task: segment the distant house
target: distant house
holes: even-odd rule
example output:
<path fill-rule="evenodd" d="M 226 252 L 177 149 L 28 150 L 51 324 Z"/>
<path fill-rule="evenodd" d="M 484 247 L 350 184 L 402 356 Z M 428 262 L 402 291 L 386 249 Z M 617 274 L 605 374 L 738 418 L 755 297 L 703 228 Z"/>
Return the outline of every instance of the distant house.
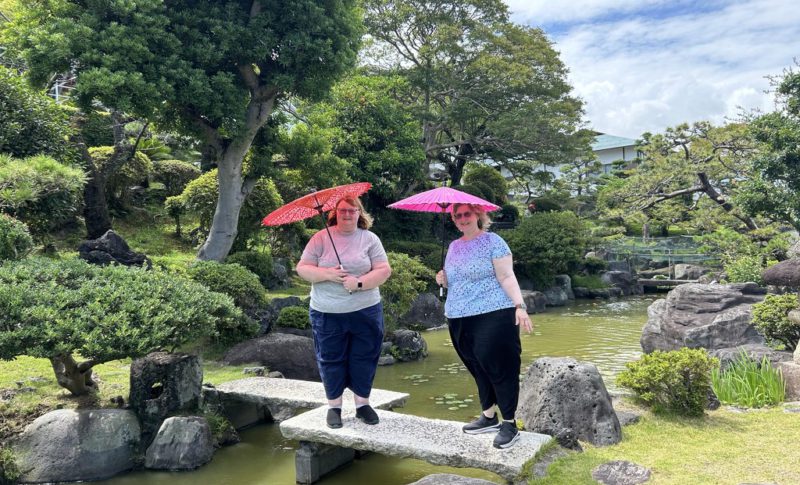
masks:
<path fill-rule="evenodd" d="M 602 164 L 604 174 L 612 171 L 612 164 L 616 161 L 623 161 L 628 162 L 632 161 L 641 154 L 636 148 L 636 140 L 602 133 L 598 133 L 594 141 L 591 145 L 592 150 Z"/>

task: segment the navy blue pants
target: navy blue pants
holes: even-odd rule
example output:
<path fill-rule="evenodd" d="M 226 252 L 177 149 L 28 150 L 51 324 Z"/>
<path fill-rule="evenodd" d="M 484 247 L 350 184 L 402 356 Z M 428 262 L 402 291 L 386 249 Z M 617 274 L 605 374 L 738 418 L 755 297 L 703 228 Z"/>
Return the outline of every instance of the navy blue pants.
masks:
<path fill-rule="evenodd" d="M 339 398 L 347 387 L 357 395 L 366 398 L 370 395 L 383 340 L 384 327 L 382 303 L 364 309 L 347 313 L 325 313 L 310 309 L 310 314 L 316 357 L 327 399 L 332 400 Z"/>
<path fill-rule="evenodd" d="M 497 404 L 504 419 L 514 419 L 519 397 L 519 377 L 521 361 L 521 344 L 518 327 L 515 323 L 515 307 L 467 317 L 448 319 L 450 336 L 455 350 L 476 382 L 482 409 L 486 410 Z"/>

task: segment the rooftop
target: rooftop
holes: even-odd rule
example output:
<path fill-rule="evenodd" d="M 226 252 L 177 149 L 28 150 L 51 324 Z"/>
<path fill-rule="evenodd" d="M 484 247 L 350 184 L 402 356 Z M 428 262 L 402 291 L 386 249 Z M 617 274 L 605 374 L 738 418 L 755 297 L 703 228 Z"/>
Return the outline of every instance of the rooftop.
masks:
<path fill-rule="evenodd" d="M 636 144 L 636 140 L 622 137 L 600 133 L 595 137 L 594 141 L 591 145 L 592 151 L 598 151 L 608 149 L 633 146 Z"/>

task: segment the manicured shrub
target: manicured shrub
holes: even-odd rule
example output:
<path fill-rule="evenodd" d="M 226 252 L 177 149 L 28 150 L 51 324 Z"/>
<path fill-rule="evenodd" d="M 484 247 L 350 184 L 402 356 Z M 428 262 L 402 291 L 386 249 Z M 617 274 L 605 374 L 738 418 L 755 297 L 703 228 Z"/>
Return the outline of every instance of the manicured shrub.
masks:
<path fill-rule="evenodd" d="M 108 112 L 93 111 L 85 116 L 85 121 L 81 129 L 84 140 L 87 147 L 93 147 L 110 146 L 114 144 L 113 121 Z"/>
<path fill-rule="evenodd" d="M 205 237 L 211 225 L 218 200 L 218 185 L 217 170 L 214 169 L 191 181 L 180 195 L 168 198 L 165 205 L 171 215 L 187 212 L 193 212 L 199 216 L 201 236 Z M 284 203 L 272 180 L 265 178 L 260 178 L 256 183 L 252 191 L 245 200 L 240 212 L 237 236 L 232 249 L 234 251 L 246 249 L 249 241 L 261 227 L 260 223 L 264 216 Z"/>
<path fill-rule="evenodd" d="M 481 188 L 484 189 L 484 185 L 491 193 L 493 198 L 488 201 L 501 206 L 507 202 L 508 187 L 508 183 L 498 170 L 487 165 L 481 164 L 475 164 L 470 166 L 464 177 L 464 184 L 471 185 L 482 184 Z"/>
<path fill-rule="evenodd" d="M 516 205 L 510 204 L 502 205 L 501 209 L 497 212 L 492 213 L 492 219 L 497 222 L 516 223 L 520 217 L 520 213 L 519 209 Z"/>
<path fill-rule="evenodd" d="M 752 306 L 753 318 L 752 323 L 766 338 L 774 342 L 783 344 L 789 350 L 794 350 L 800 339 L 800 327 L 789 320 L 787 314 L 792 310 L 800 308 L 797 295 L 793 294 L 767 295 L 763 301 Z"/>
<path fill-rule="evenodd" d="M 0 261 L 9 260 L 16 260 L 24 258 L 33 248 L 33 242 L 28 229 L 25 224 L 7 215 L 0 213 Z"/>
<path fill-rule="evenodd" d="M 737 258 L 724 265 L 724 270 L 728 277 L 727 280 L 730 283 L 735 283 L 754 282 L 763 286 L 764 282 L 761 274 L 764 269 L 761 256 L 756 255 L 750 256 L 745 255 Z"/>
<path fill-rule="evenodd" d="M 529 217 L 524 218 L 514 230 L 502 231 L 502 235 L 508 243 L 513 254 L 516 268 L 521 274 L 531 279 L 538 288 L 545 288 L 552 285 L 554 275 L 573 273 L 582 259 L 588 239 L 588 232 L 583 224 L 573 212 L 538 212 Z"/>
<path fill-rule="evenodd" d="M 31 88 L 22 77 L 12 70 L 0 65 L 0 153 L 5 153 L 17 158 L 23 158 L 43 154 L 52 156 L 63 162 L 68 150 L 66 141 L 68 126 L 66 113 L 43 91 L 37 91 Z"/>
<path fill-rule="evenodd" d="M 695 349 L 683 348 L 679 350 L 666 352 L 658 351 L 643 356 L 640 360 L 627 363 L 626 370 L 617 375 L 617 384 L 630 389 L 635 392 L 640 400 L 653 407 L 655 412 L 670 412 L 688 416 L 702 416 L 707 403 L 711 384 L 711 370 L 719 366 L 718 359 L 709 357 L 705 349 Z"/>
<path fill-rule="evenodd" d="M 387 251 L 392 251 L 406 254 L 410 256 L 418 258 L 423 264 L 432 270 L 437 271 L 441 270 L 441 258 L 442 252 L 441 243 L 417 241 L 391 240 L 386 242 L 385 247 Z"/>
<path fill-rule="evenodd" d="M 483 199 L 485 200 L 489 200 L 493 198 L 494 194 L 490 187 L 484 184 L 477 184 L 465 184 L 457 186 L 452 187 L 452 188 Z"/>
<path fill-rule="evenodd" d="M 589 257 L 584 259 L 582 263 L 585 271 L 589 274 L 597 274 L 602 271 L 606 270 L 609 266 L 608 262 L 602 259 L 594 257 Z"/>
<path fill-rule="evenodd" d="M 137 151 L 135 155 L 115 171 L 109 174 L 106 185 L 107 198 L 110 206 L 120 210 L 129 207 L 131 202 L 131 187 L 145 183 L 153 170 L 153 163 L 144 153 Z M 88 149 L 93 161 L 99 171 L 103 172 L 107 170 L 106 166 L 114 152 L 114 147 L 106 146 Z"/>
<path fill-rule="evenodd" d="M 597 275 L 591 275 L 587 276 L 581 275 L 571 275 L 571 284 L 573 288 L 582 287 L 590 289 L 599 289 L 608 288 L 607 284 L 603 283 L 602 279 Z"/>
<path fill-rule="evenodd" d="M 48 232 L 58 229 L 73 219 L 80 211 L 83 198 L 83 188 L 87 177 L 82 170 L 62 164 L 50 157 L 42 155 L 34 156 L 24 159 L 16 159 L 0 153 L 0 189 L 0 209 L 26 224 L 35 238 L 40 239 Z"/>
<path fill-rule="evenodd" d="M 743 351 L 726 370 L 712 369 L 711 377 L 713 390 L 721 403 L 756 408 L 777 404 L 785 400 L 785 384 L 782 373 L 779 369 L 774 369 L 766 355 L 759 364 L 751 358 Z"/>
<path fill-rule="evenodd" d="M 265 288 L 269 288 L 273 274 L 273 259 L 270 251 L 241 251 L 229 255 L 226 259 L 226 263 L 231 264 L 238 264 L 244 267 L 248 270 L 256 275 L 261 283 Z"/>
<path fill-rule="evenodd" d="M 309 309 L 297 306 L 291 306 L 281 309 L 275 325 L 281 327 L 287 327 L 301 329 L 311 328 L 310 327 Z"/>
<path fill-rule="evenodd" d="M 424 291 L 435 275 L 433 271 L 424 265 L 417 259 L 402 253 L 388 252 L 389 263 L 392 269 L 392 276 L 379 288 L 382 294 L 387 333 L 397 328 L 397 322 L 400 316 L 409 310 L 413 301 L 419 293 Z"/>
<path fill-rule="evenodd" d="M 190 278 L 202 284 L 213 291 L 225 294 L 231 297 L 236 305 L 247 312 L 252 312 L 262 307 L 265 301 L 265 291 L 257 276 L 239 264 L 224 264 L 213 261 L 198 261 L 188 269 L 187 274 Z"/>
<path fill-rule="evenodd" d="M 529 210 L 533 213 L 560 211 L 562 210 L 561 204 L 560 204 L 555 200 L 551 198 L 545 197 L 539 197 L 533 199 L 529 205 Z"/>
<path fill-rule="evenodd" d="M 160 271 L 152 271 L 115 265 L 95 266 L 78 259 L 56 261 L 40 258 L 29 258 L 22 261 L 0 265 L 0 359 L 8 360 L 20 355 L 53 359 L 59 384 L 76 394 L 85 394 L 97 387 L 91 378 L 91 366 L 116 359 L 140 357 L 156 349 L 175 349 L 186 343 L 209 337 L 225 343 L 233 330 L 245 325 L 242 313 L 227 296 L 212 292 L 196 282 Z M 79 366 L 75 359 L 77 355 L 86 360 Z"/>
<path fill-rule="evenodd" d="M 164 184 L 167 196 L 175 196 L 181 194 L 188 183 L 197 178 L 201 175 L 200 170 L 192 164 L 179 160 L 158 160 L 153 163 L 153 179 L 157 182 Z"/>

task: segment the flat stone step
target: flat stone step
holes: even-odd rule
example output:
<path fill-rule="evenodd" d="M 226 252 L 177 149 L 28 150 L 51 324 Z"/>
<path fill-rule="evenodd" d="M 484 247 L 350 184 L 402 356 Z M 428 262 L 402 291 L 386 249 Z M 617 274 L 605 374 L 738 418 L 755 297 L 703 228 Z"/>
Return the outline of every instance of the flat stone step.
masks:
<path fill-rule="evenodd" d="M 496 449 L 492 445 L 495 433 L 465 435 L 461 429 L 465 423 L 427 418 L 387 411 L 377 411 L 381 422 L 373 426 L 365 424 L 355 418 L 355 411 L 345 409 L 342 416 L 343 428 L 331 429 L 325 425 L 326 406 L 296 416 L 280 423 L 280 430 L 285 438 L 371 451 L 390 456 L 405 458 L 414 458 L 438 465 L 484 469 L 495 473 L 510 481 L 519 475 L 524 464 L 533 457 L 540 448 L 551 440 L 551 436 L 523 431 L 519 440 L 513 447 L 504 450 Z"/>
<path fill-rule="evenodd" d="M 261 377 L 253 377 L 226 382 L 216 386 L 216 390 L 221 396 L 235 400 L 263 405 L 273 408 L 312 409 L 327 404 L 327 399 L 322 383 L 292 379 Z M 404 406 L 410 394 L 377 389 L 373 389 L 370 398 L 370 402 L 373 407 L 380 409 L 387 409 Z M 345 390 L 344 397 L 344 409 L 353 409 L 353 393 L 349 390 Z"/>

